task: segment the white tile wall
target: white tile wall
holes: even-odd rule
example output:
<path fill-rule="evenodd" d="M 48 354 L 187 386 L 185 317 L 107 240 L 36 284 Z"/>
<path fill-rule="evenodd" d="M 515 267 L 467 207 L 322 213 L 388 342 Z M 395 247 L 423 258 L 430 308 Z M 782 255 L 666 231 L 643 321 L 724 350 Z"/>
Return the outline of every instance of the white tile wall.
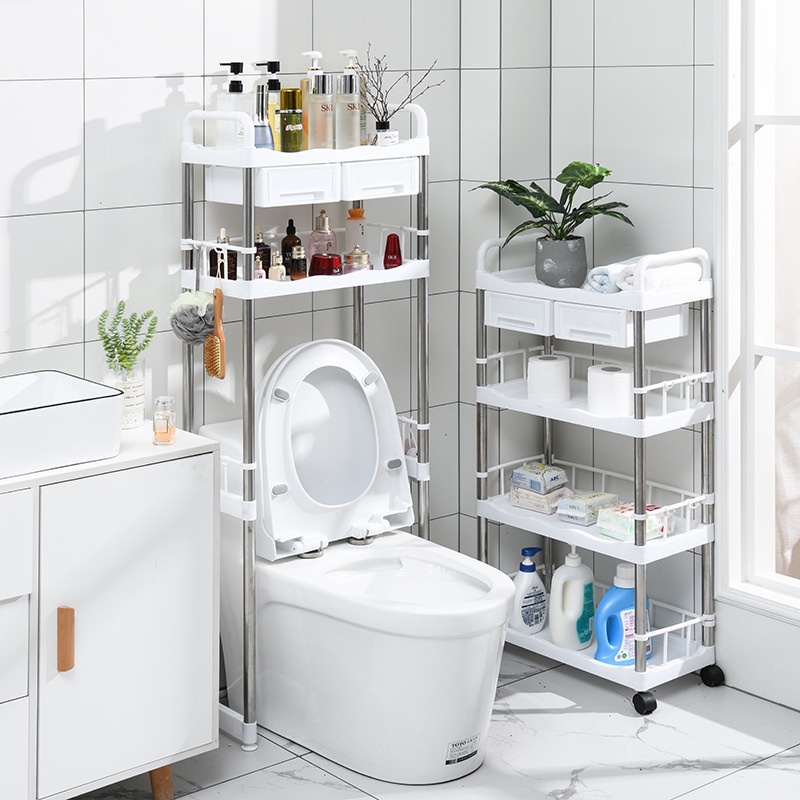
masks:
<path fill-rule="evenodd" d="M 397 72 L 413 67 L 415 78 L 437 58 L 431 81 L 446 80 L 419 100 L 430 116 L 431 337 L 432 445 L 434 536 L 475 553 L 474 271 L 476 246 L 526 217 L 485 191 L 468 191 L 482 182 L 501 177 L 545 181 L 571 160 L 598 160 L 615 172 L 607 188 L 628 205 L 635 229 L 604 219 L 585 230 L 597 264 L 638 253 L 711 244 L 712 188 L 713 0 L 682 0 L 642 3 L 626 0 L 353 0 L 346 11 L 328 0 L 179 0 L 165 5 L 145 0 L 133 6 L 99 0 L 18 0 L 4 8 L 6 27 L 14 31 L 0 56 L 0 106 L 21 111 L 0 134 L 6 157 L 0 167 L 0 374 L 52 367 L 98 378 L 103 362 L 94 328 L 99 311 L 124 297 L 134 310 L 156 307 L 160 331 L 146 360 L 151 392 L 180 394 L 180 344 L 166 327 L 168 305 L 177 293 L 180 180 L 178 141 L 181 120 L 188 110 L 207 106 L 226 81 L 219 61 L 244 60 L 246 89 L 255 78 L 254 61 L 280 59 L 284 86 L 297 85 L 308 64 L 301 51 L 320 49 L 326 69 L 340 70 L 340 49 L 354 47 L 364 58 L 367 44 Z M 416 321 L 412 287 L 397 286 L 367 293 L 367 349 L 386 373 L 399 410 L 416 405 L 413 354 Z M 351 335 L 350 292 L 257 305 L 257 360 L 260 373 L 286 348 L 311 338 Z M 225 309 L 229 378 L 199 379 L 197 405 L 203 421 L 229 419 L 241 413 L 240 303 L 229 302 Z M 534 435 L 530 422 L 491 411 L 490 460 L 517 450 Z M 592 431 L 555 425 L 558 456 L 592 461 L 603 445 Z M 220 224 L 241 235 L 239 209 L 198 203 L 197 229 L 214 236 Z M 263 231 L 281 238 L 289 215 L 309 230 L 315 208 L 257 212 Z M 521 537 L 490 526 L 492 561 L 514 569 Z M 370 202 L 367 216 L 389 215 L 406 224 L 412 217 L 412 201 Z M 510 248 L 502 263 L 512 267 L 529 258 L 523 249 Z M 671 470 L 683 469 L 668 447 L 658 460 Z M 326 210 L 342 225 L 344 205 Z"/>

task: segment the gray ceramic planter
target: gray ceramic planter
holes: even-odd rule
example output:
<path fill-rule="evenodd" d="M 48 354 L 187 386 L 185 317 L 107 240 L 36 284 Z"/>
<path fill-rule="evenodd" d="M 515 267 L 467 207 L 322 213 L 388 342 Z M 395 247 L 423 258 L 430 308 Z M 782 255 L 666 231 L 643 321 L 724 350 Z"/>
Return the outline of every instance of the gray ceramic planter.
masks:
<path fill-rule="evenodd" d="M 582 286 L 586 279 L 587 273 L 587 264 L 585 246 L 585 241 L 583 237 L 574 237 L 563 240 L 552 240 L 542 237 L 536 241 L 535 273 L 538 281 L 546 285 L 559 288 L 578 287 Z"/>

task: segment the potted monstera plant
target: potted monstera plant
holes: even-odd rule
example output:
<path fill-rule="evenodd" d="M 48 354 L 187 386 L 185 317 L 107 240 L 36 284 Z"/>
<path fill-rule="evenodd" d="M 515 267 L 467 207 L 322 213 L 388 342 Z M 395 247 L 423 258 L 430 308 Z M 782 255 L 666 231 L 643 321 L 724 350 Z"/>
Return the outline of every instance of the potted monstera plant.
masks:
<path fill-rule="evenodd" d="M 572 161 L 554 179 L 564 185 L 558 200 L 532 181 L 529 188 L 513 180 L 484 183 L 479 188 L 488 189 L 527 210 L 532 218 L 521 223 L 507 235 L 504 246 L 520 233 L 540 228 L 546 233 L 536 241 L 535 273 L 540 282 L 553 287 L 579 287 L 584 283 L 587 273 L 585 238 L 574 234 L 576 228 L 589 219 L 602 215 L 612 217 L 633 226 L 630 219 L 617 209 L 628 207 L 622 202 L 602 202 L 610 193 L 589 199 L 577 206 L 575 197 L 579 188 L 589 189 L 601 182 L 612 172 L 608 169 L 596 164 Z"/>

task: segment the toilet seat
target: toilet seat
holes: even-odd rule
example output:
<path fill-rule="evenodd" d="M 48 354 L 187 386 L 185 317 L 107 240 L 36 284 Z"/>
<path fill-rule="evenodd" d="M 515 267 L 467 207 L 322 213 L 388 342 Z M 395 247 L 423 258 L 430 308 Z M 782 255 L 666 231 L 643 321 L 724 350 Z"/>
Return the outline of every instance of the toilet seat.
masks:
<path fill-rule="evenodd" d="M 346 342 L 330 339 L 308 342 L 291 349 L 273 364 L 262 384 L 257 407 L 256 443 L 258 520 L 257 553 L 268 560 L 320 549 L 330 542 L 351 537 L 362 538 L 413 524 L 413 511 L 404 453 L 393 402 L 385 380 L 376 365 L 363 351 Z"/>

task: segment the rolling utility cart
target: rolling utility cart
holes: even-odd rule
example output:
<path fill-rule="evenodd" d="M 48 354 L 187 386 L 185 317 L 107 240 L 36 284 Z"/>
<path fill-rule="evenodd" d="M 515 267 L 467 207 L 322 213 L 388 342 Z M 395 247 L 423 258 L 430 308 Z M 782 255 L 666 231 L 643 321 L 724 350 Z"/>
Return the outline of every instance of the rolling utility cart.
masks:
<path fill-rule="evenodd" d="M 476 281 L 477 360 L 477 500 L 479 558 L 488 560 L 488 521 L 504 524 L 544 537 L 546 587 L 549 591 L 553 539 L 635 564 L 635 665 L 610 665 L 594 659 L 595 644 L 579 652 L 553 645 L 547 628 L 533 636 L 508 630 L 508 642 L 636 690 L 632 701 L 638 713 L 649 714 L 657 707 L 651 688 L 698 669 L 706 686 L 724 683 L 724 673 L 715 665 L 713 580 L 714 558 L 714 490 L 713 479 L 714 417 L 710 319 L 712 290 L 708 255 L 700 249 L 642 257 L 636 265 L 634 290 L 605 295 L 578 288 L 551 288 L 536 281 L 533 267 L 488 271 L 486 264 L 488 253 L 504 244 L 500 238 L 485 241 L 478 250 Z M 587 527 L 562 522 L 556 514 L 546 515 L 511 505 L 508 482 L 513 469 L 532 460 L 562 467 L 575 491 L 606 491 L 618 494 L 621 502 L 634 498 L 634 541 L 617 541 L 601 533 L 595 524 Z M 604 417 L 587 411 L 587 364 L 604 363 L 630 366 L 630 361 L 601 358 L 586 354 L 585 346 L 577 353 L 553 351 L 553 339 L 633 350 L 634 416 Z M 655 483 L 645 476 L 645 446 L 648 437 L 692 425 L 701 425 L 701 493 Z M 552 419 L 630 437 L 633 447 L 633 476 L 555 459 Z M 700 547 L 702 558 L 702 612 L 683 609 L 650 598 L 651 629 L 647 630 L 646 565 Z M 487 409 L 491 407 L 532 415 L 543 419 L 543 453 L 489 467 L 487 452 Z M 645 365 L 645 342 L 670 339 L 687 334 L 690 303 L 700 303 L 700 371 L 690 373 Z M 528 399 L 527 372 L 529 356 L 554 353 L 570 358 L 570 401 L 550 404 Z M 701 279 L 688 285 L 656 292 L 645 290 L 647 271 L 686 262 L 699 264 Z M 487 355 L 487 326 L 542 336 L 542 346 Z M 672 514 L 675 531 L 647 539 L 647 519 L 662 519 Z M 516 242 L 533 242 L 537 236 L 518 236 Z M 650 503 L 661 509 L 647 512 Z"/>
<path fill-rule="evenodd" d="M 244 557 L 244 718 L 220 706 L 220 726 L 252 750 L 256 745 L 255 694 L 255 568 L 254 523 L 256 516 L 255 483 L 255 394 L 263 376 L 254 374 L 255 300 L 353 288 L 353 343 L 364 347 L 364 287 L 410 280 L 416 281 L 417 321 L 417 419 L 401 418 L 401 422 L 412 427 L 417 446 L 415 456 L 406 456 L 409 475 L 417 484 L 418 535 L 429 538 L 428 259 L 428 153 L 427 118 L 422 108 L 411 103 L 403 108 L 412 116 L 414 137 L 391 146 L 363 146 L 346 149 L 314 149 L 291 154 L 255 147 L 253 122 L 245 113 L 193 111 L 184 119 L 181 157 L 183 166 L 182 289 L 212 291 L 219 286 L 227 299 L 238 298 L 242 302 L 243 463 L 222 459 L 220 509 L 242 520 Z M 416 228 L 379 224 L 381 237 L 385 231 L 398 233 L 405 258 L 401 266 L 391 269 L 362 270 L 335 276 L 318 276 L 283 282 L 254 278 L 255 236 L 255 208 L 347 201 L 359 208 L 366 199 L 413 195 L 417 197 Z M 194 165 L 204 165 L 205 201 L 240 205 L 243 216 L 243 244 L 225 244 L 194 238 Z M 194 143 L 197 124 L 220 121 L 234 121 L 245 129 L 243 147 L 225 150 Z M 195 430 L 194 389 L 194 347 L 183 345 L 183 419 L 186 430 Z M 230 280 L 210 274 L 209 255 L 212 250 L 237 251 L 242 279 Z M 241 484 L 241 494 L 227 488 Z M 374 253 L 374 264 L 381 264 L 380 254 Z"/>

